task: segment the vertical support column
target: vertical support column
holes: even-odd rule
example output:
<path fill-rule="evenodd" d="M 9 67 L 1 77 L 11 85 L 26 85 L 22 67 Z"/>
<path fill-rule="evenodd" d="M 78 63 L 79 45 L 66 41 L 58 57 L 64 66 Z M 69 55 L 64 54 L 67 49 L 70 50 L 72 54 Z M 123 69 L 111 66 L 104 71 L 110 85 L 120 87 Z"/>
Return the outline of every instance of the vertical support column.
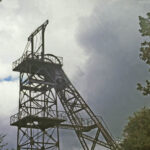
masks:
<path fill-rule="evenodd" d="M 34 41 L 34 37 L 39 33 L 41 34 L 41 38 L 42 42 L 41 40 L 42 44 L 41 42 L 41 48 L 40 46 L 41 50 L 40 48 L 41 52 L 41 59 L 44 60 L 44 56 L 45 46 L 44 42 L 45 42 L 44 36 L 45 32 L 45 29 L 48 23 L 48 20 L 47 20 L 40 26 L 28 37 L 28 41 L 32 42 L 31 43 L 31 54 L 33 59 L 34 53 L 34 47 L 35 49 L 34 44 L 35 44 Z M 36 49 L 35 51 L 37 51 Z M 38 49 L 39 51 L 39 48 Z"/>
<path fill-rule="evenodd" d="M 34 37 L 32 35 L 31 40 L 31 52 L 32 58 L 33 60 L 34 48 Z"/>
<path fill-rule="evenodd" d="M 21 103 L 21 86 L 22 78 L 22 74 L 20 71 L 19 78 L 19 105 L 18 112 L 20 115 Z M 19 141 L 20 136 L 19 132 L 20 128 L 18 125 L 17 130 L 17 150 L 20 150 Z M 18 119 L 20 119 L 19 117 Z"/>
<path fill-rule="evenodd" d="M 44 60 L 44 56 L 45 46 L 45 42 L 44 44 L 45 40 L 44 37 L 45 29 L 43 25 L 42 30 L 42 48 L 41 55 L 41 59 Z"/>
<path fill-rule="evenodd" d="M 45 135 L 45 129 L 43 129 L 42 132 L 43 132 L 42 139 L 42 148 L 40 149 L 44 150 L 45 149 L 44 145 L 45 141 L 45 137 L 44 139 Z"/>
<path fill-rule="evenodd" d="M 58 105 L 57 92 L 55 90 L 55 94 L 56 106 L 56 114 L 57 118 L 59 118 L 58 109 Z M 58 150 L 60 150 L 59 136 L 59 127 L 57 125 L 57 144 Z"/>

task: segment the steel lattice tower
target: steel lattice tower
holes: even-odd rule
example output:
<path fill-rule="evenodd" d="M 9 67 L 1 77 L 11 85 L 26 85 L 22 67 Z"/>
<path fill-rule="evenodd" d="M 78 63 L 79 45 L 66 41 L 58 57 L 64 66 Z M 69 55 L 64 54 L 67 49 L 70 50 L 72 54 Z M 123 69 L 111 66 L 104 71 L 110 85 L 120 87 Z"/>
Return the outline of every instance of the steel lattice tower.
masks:
<path fill-rule="evenodd" d="M 45 29 L 48 23 L 48 20 L 40 26 L 28 37 L 28 41 L 26 49 L 21 58 L 13 63 L 13 71 L 18 71 L 20 74 L 19 108 L 18 113 L 10 117 L 10 124 L 13 126 L 17 126 L 18 129 L 17 134 L 17 150 L 44 150 L 48 149 L 53 150 L 60 150 L 59 139 L 59 128 L 74 130 L 81 144 L 81 147 L 85 150 L 93 150 L 100 145 L 100 147 L 104 147 L 113 150 L 117 150 L 117 145 L 105 125 L 101 118 L 97 117 L 86 103 L 79 93 L 75 88 L 66 75 L 63 70 L 62 67 L 63 64 L 62 57 L 57 57 L 51 54 L 45 54 L 44 41 L 44 37 Z M 62 111 L 58 110 L 63 107 Z M 60 103 L 61 107 L 57 104 Z M 38 40 L 38 46 L 36 45 Z"/>

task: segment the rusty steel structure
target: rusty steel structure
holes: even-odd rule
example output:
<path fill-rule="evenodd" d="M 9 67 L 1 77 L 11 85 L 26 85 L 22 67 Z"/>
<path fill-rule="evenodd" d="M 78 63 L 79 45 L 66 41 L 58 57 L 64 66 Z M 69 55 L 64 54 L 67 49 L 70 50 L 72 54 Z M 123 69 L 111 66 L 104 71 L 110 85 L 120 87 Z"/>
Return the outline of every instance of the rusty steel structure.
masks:
<path fill-rule="evenodd" d="M 21 58 L 13 62 L 13 71 L 16 71 L 20 73 L 20 77 L 19 106 L 18 113 L 10 117 L 10 124 L 13 126 L 17 126 L 17 150 L 56 150 L 60 150 L 60 146 L 59 141 L 60 137 L 59 132 L 60 129 L 69 129 L 74 130 L 78 138 L 82 148 L 85 150 L 94 150 L 98 146 L 113 150 L 117 150 L 117 145 L 103 121 L 100 117 L 96 116 L 76 89 L 71 82 L 65 73 L 62 68 L 63 64 L 63 59 L 54 55 L 50 54 L 45 54 L 45 42 L 44 35 L 48 20 L 47 20 L 32 33 L 28 38 L 28 42 L 24 52 Z"/>

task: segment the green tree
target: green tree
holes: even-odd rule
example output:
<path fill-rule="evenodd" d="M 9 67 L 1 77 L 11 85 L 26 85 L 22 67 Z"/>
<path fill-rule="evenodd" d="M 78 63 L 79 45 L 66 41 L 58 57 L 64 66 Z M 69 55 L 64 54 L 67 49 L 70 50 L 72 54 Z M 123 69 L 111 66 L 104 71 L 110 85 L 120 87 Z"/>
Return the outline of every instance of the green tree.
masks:
<path fill-rule="evenodd" d="M 144 39 L 144 42 L 141 43 L 140 55 L 139 55 L 142 60 L 148 65 L 150 65 L 150 13 L 147 13 L 147 17 L 146 18 L 139 16 L 139 18 L 140 30 L 139 30 Z M 137 89 L 141 91 L 142 91 L 143 95 L 149 95 L 150 93 L 150 81 L 148 80 L 146 80 L 146 84 L 147 85 L 143 86 L 139 83 L 137 85 Z"/>
<path fill-rule="evenodd" d="M 125 127 L 123 133 L 123 137 L 124 137 L 122 142 L 121 142 L 120 146 L 122 150 L 150 150 L 150 109 L 148 108 L 144 108 L 139 111 L 133 114 L 133 116 L 129 117 L 129 119 L 128 123 Z"/>
<path fill-rule="evenodd" d="M 120 144 L 121 150 L 150 150 L 150 108 L 144 108 L 139 111 L 134 113 L 133 116 L 129 117 L 129 119 L 128 123 L 125 127 L 123 133 L 123 139 L 121 143 Z M 145 18 L 140 16 L 139 17 L 140 32 L 143 37 L 144 41 L 144 42 L 141 43 L 140 54 L 139 53 L 140 59 L 141 59 L 148 65 L 150 65 L 150 13 L 147 13 L 147 15 Z M 137 89 L 141 91 L 143 94 L 144 95 L 150 95 L 150 81 L 148 80 L 146 80 L 146 85 L 144 86 L 139 83 L 137 85 Z"/>

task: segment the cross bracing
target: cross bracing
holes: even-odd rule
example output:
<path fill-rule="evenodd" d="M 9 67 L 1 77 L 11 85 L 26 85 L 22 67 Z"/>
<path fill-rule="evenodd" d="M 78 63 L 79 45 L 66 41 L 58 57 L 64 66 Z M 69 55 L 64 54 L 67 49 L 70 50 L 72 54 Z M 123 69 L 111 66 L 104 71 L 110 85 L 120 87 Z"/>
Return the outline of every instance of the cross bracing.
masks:
<path fill-rule="evenodd" d="M 20 74 L 19 108 L 18 113 L 10 117 L 10 125 L 18 127 L 17 136 L 17 150 L 27 149 L 30 150 L 44 150 L 48 149 L 55 150 L 61 150 L 60 141 L 60 137 L 59 130 L 62 129 L 74 130 L 81 145 L 84 150 L 93 150 L 99 146 L 114 150 L 118 149 L 117 145 L 114 139 L 103 121 L 101 117 L 96 116 L 88 105 L 71 82 L 65 73 L 62 68 L 63 64 L 63 59 L 54 55 L 50 54 L 45 54 L 44 35 L 45 31 L 48 21 L 47 21 L 36 29 L 29 37 L 27 46 L 21 58 L 17 60 L 13 64 L 13 71 L 18 71 Z"/>

